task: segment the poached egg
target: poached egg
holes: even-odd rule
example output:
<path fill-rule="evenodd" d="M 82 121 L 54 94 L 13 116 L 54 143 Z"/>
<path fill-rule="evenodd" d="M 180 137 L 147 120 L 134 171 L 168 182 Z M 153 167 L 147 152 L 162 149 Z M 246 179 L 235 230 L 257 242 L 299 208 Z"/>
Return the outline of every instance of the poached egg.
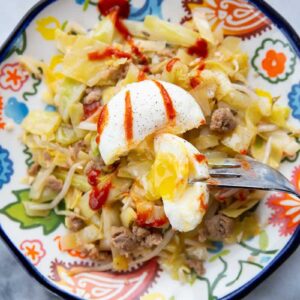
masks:
<path fill-rule="evenodd" d="M 106 106 L 102 109 L 98 122 L 98 136 L 99 150 L 103 159 L 106 164 L 111 164 L 118 160 L 120 156 L 125 155 L 134 148 L 148 136 L 155 133 L 162 132 L 166 132 L 176 134 L 180 134 L 204 124 L 205 120 L 201 109 L 194 98 L 187 92 L 183 89 L 173 84 L 166 82 L 154 80 L 146 80 L 139 82 L 130 84 L 112 98 Z"/>

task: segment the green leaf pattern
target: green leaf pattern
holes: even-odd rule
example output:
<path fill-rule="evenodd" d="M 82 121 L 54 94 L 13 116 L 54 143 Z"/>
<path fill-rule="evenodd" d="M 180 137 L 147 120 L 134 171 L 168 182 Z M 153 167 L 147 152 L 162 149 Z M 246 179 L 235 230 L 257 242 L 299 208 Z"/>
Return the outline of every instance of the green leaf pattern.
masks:
<path fill-rule="evenodd" d="M 30 217 L 26 215 L 24 207 L 22 202 L 29 201 L 29 189 L 24 189 L 22 190 L 13 191 L 13 194 L 17 197 L 17 201 L 10 204 L 1 209 L 0 212 L 5 215 L 12 220 L 16 222 L 20 223 L 20 228 L 25 229 L 30 229 L 38 227 L 42 227 L 44 235 L 48 235 L 57 229 L 59 225 L 63 223 L 63 217 L 56 215 L 52 210 L 47 217 Z"/>

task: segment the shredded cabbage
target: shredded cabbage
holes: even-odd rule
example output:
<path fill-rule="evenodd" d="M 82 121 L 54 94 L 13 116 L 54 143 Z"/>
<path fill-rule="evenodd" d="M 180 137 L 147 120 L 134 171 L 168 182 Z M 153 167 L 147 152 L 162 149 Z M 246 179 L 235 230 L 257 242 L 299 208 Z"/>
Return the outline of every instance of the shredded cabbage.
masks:
<path fill-rule="evenodd" d="M 65 32 L 58 28 L 55 31 L 55 37 L 56 45 L 57 49 L 63 53 L 66 53 L 72 46 L 75 42 L 77 38 L 77 36 L 72 34 L 69 34 Z"/>
<path fill-rule="evenodd" d="M 114 38 L 115 32 L 115 28 L 113 23 L 111 19 L 109 18 L 102 18 L 101 20 L 92 31 L 92 37 L 96 39 L 101 42 L 108 44 L 111 44 Z"/>
<path fill-rule="evenodd" d="M 37 135 L 43 136 L 49 138 L 53 137 L 54 134 L 59 127 L 61 123 L 61 116 L 57 112 L 41 111 L 34 110 L 33 112 L 32 110 L 24 120 L 22 124 L 23 129 L 28 132 Z"/>
<path fill-rule="evenodd" d="M 91 38 L 84 36 L 80 36 L 75 42 L 70 50 L 66 54 L 63 60 L 62 71 L 64 75 L 89 86 L 93 86 L 97 84 L 103 77 L 109 75 L 106 69 L 116 67 L 123 65 L 127 60 L 126 58 L 114 59 L 109 58 L 107 59 L 97 61 L 92 61 L 88 59 L 88 54 L 95 51 L 100 52 L 106 48 L 106 44 Z"/>
<path fill-rule="evenodd" d="M 194 45 L 197 39 L 201 37 L 198 33 L 192 30 L 178 24 L 170 23 L 162 20 L 155 16 L 149 15 L 145 17 L 144 24 L 146 28 L 150 33 L 151 37 L 156 40 L 165 41 L 171 44 L 175 44 L 188 47 Z"/>
<path fill-rule="evenodd" d="M 83 94 L 85 89 L 85 85 L 79 83 L 71 79 L 67 78 L 65 78 L 60 84 L 56 95 L 54 99 L 54 102 L 58 108 L 59 112 L 63 119 L 66 123 L 69 119 L 70 115 L 70 108 L 73 104 L 78 103 Z"/>
<path fill-rule="evenodd" d="M 209 24 L 206 18 L 204 13 L 199 10 L 195 9 L 192 13 L 193 17 L 193 21 L 196 27 L 202 38 L 213 44 L 216 44 L 216 41 L 214 37 L 213 33 Z"/>

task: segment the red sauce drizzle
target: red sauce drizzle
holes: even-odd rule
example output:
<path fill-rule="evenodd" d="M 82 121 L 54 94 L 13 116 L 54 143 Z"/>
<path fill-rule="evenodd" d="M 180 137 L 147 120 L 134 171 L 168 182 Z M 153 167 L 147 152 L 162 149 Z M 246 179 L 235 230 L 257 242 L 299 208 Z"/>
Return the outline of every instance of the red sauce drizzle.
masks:
<path fill-rule="evenodd" d="M 248 151 L 246 150 L 248 149 L 244 149 L 240 151 L 240 154 L 245 155 L 246 155 Z"/>
<path fill-rule="evenodd" d="M 148 60 L 147 58 L 134 43 L 133 39 L 132 38 L 128 39 L 127 37 L 127 40 L 131 47 L 132 51 L 139 59 L 140 64 L 146 65 L 148 64 Z"/>
<path fill-rule="evenodd" d="M 206 120 L 204 119 L 203 118 L 200 122 L 200 125 L 205 125 L 206 124 Z"/>
<path fill-rule="evenodd" d="M 208 209 L 208 205 L 205 203 L 205 199 L 204 194 L 201 194 L 199 198 L 199 205 L 200 211 L 206 211 Z"/>
<path fill-rule="evenodd" d="M 150 67 L 148 65 L 144 65 L 142 68 L 142 71 L 145 72 L 150 72 Z"/>
<path fill-rule="evenodd" d="M 149 218 L 151 218 L 151 211 L 145 211 L 143 212 L 139 212 L 137 215 L 136 224 L 137 222 L 138 226 L 145 227 L 159 227 L 163 226 L 168 223 L 168 220 L 166 216 L 163 216 L 159 218 L 152 221 L 149 221 Z"/>
<path fill-rule="evenodd" d="M 130 59 L 131 58 L 131 54 L 109 46 L 104 50 L 101 52 L 96 51 L 94 52 L 88 53 L 88 56 L 89 60 L 95 61 L 96 60 L 102 60 L 114 56 L 112 57 L 121 58 L 126 58 Z"/>
<path fill-rule="evenodd" d="M 142 81 L 147 79 L 147 77 L 144 71 L 142 70 L 140 70 L 138 76 L 138 81 Z"/>
<path fill-rule="evenodd" d="M 190 80 L 190 85 L 193 89 L 197 87 L 200 83 L 200 80 L 198 76 L 194 76 L 196 77 L 192 77 Z"/>
<path fill-rule="evenodd" d="M 106 16 L 108 15 L 113 11 L 117 9 L 118 9 L 119 13 L 119 16 L 123 18 L 128 18 L 130 11 L 130 5 L 128 0 L 99 0 L 98 3 L 98 8 L 102 15 Z"/>
<path fill-rule="evenodd" d="M 88 181 L 89 184 L 94 187 L 95 186 L 97 186 L 98 182 L 98 177 L 101 173 L 101 171 L 96 169 L 91 169 L 88 173 L 87 175 Z"/>
<path fill-rule="evenodd" d="M 97 135 L 96 142 L 99 144 L 101 137 L 103 131 L 108 121 L 109 116 L 108 109 L 107 105 L 104 105 L 100 113 L 97 125 L 98 137 Z"/>
<path fill-rule="evenodd" d="M 126 92 L 125 101 L 125 112 L 124 121 L 125 135 L 127 142 L 131 142 L 133 138 L 133 119 L 132 106 L 131 102 L 130 91 L 128 91 Z"/>
<path fill-rule="evenodd" d="M 206 58 L 208 55 L 208 46 L 207 42 L 203 39 L 198 39 L 195 44 L 189 47 L 188 50 L 188 54 L 193 55 L 195 55 L 202 58 Z"/>
<path fill-rule="evenodd" d="M 147 58 L 134 43 L 132 36 L 122 20 L 122 18 L 126 18 L 129 16 L 130 6 L 128 0 L 100 0 L 98 3 L 98 7 L 102 15 L 107 16 L 109 14 L 117 30 L 129 44 L 131 46 L 132 52 L 138 58 L 140 63 L 146 65 L 149 63 Z"/>
<path fill-rule="evenodd" d="M 153 80 L 153 81 L 157 86 L 159 89 L 163 99 L 166 112 L 168 120 L 174 120 L 176 116 L 176 111 L 173 105 L 172 99 L 171 98 L 167 91 L 160 82 Z"/>
<path fill-rule="evenodd" d="M 172 59 L 167 63 L 166 68 L 167 71 L 170 72 L 172 71 L 173 67 L 177 61 L 181 61 L 180 60 L 179 58 L 174 58 Z"/>
<path fill-rule="evenodd" d="M 207 160 L 205 155 L 198 153 L 200 154 L 196 154 L 194 155 L 195 159 L 200 163 L 208 161 Z"/>
<path fill-rule="evenodd" d="M 198 67 L 198 71 L 200 71 L 200 72 L 204 70 L 205 68 L 205 62 L 202 62 Z"/>
<path fill-rule="evenodd" d="M 198 67 L 197 71 L 197 75 L 191 78 L 190 81 L 190 85 L 192 88 L 196 88 L 199 85 L 201 81 L 199 77 L 202 70 L 203 71 L 205 68 L 205 64 L 203 61 Z"/>
<path fill-rule="evenodd" d="M 89 205 L 91 209 L 97 211 L 104 205 L 108 198 L 111 187 L 111 182 L 108 182 L 100 188 L 97 187 L 99 186 L 95 186 L 89 195 Z"/>
<path fill-rule="evenodd" d="M 168 221 L 167 217 L 162 217 L 162 218 L 154 220 L 155 221 L 149 222 L 151 223 L 147 226 L 155 227 L 159 227 L 163 226 L 168 223 Z"/>
<path fill-rule="evenodd" d="M 84 115 L 84 119 L 86 119 L 93 115 L 98 109 L 101 105 L 100 101 L 95 101 L 97 102 L 93 102 L 89 104 L 85 104 L 83 105 Z"/>

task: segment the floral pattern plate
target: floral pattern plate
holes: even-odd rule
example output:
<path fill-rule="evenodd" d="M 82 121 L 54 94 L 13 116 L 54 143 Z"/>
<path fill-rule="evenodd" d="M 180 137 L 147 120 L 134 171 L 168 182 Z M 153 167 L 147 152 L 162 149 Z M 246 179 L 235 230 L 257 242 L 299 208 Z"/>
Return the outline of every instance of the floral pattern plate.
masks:
<path fill-rule="evenodd" d="M 99 16 L 96 5 L 96 0 L 46 0 L 37 4 L 21 22 L 0 51 L 0 235 L 31 274 L 41 283 L 53 292 L 67 299 L 90 299 L 121 300 L 140 299 L 144 300 L 219 299 L 240 299 L 273 271 L 297 248 L 300 238 L 300 200 L 283 193 L 270 193 L 259 205 L 257 212 L 265 229 L 259 236 L 236 245 L 225 246 L 221 243 L 215 243 L 215 250 L 210 253 L 206 266 L 207 272 L 204 277 L 200 277 L 192 284 L 183 285 L 171 279 L 158 265 L 156 260 L 152 260 L 132 272 L 120 274 L 96 272 L 86 273 L 70 276 L 69 271 L 79 266 L 88 266 L 92 264 L 82 253 L 71 251 L 64 253 L 60 251 L 60 238 L 65 231 L 62 218 L 53 212 L 46 218 L 28 218 L 24 212 L 22 202 L 28 200 L 28 187 L 20 182 L 32 160 L 29 150 L 21 144 L 18 138 L 21 132 L 20 124 L 31 109 L 39 107 L 49 111 L 55 108 L 44 105 L 40 100 L 45 84 L 40 80 L 22 70 L 18 61 L 18 55 L 24 54 L 48 61 L 56 53 L 53 40 L 55 28 L 62 26 L 66 20 L 75 20 L 87 28 L 93 26 Z M 299 127 L 300 113 L 300 44 L 299 39 L 291 27 L 274 11 L 262 1 L 223 0 L 131 0 L 130 19 L 141 20 L 148 14 L 154 14 L 166 20 L 181 22 L 189 18 L 192 10 L 197 6 L 205 12 L 214 28 L 221 26 L 226 35 L 240 36 L 243 40 L 243 47 L 248 53 L 252 67 L 249 76 L 249 81 L 252 86 L 272 91 L 273 96 L 280 96 L 280 102 L 291 107 L 293 123 Z M 296 156 L 282 162 L 281 170 L 294 184 L 300 190 L 300 172 L 298 152 Z M 56 54 L 50 62 L 53 68 L 60 63 L 60 55 Z"/>

